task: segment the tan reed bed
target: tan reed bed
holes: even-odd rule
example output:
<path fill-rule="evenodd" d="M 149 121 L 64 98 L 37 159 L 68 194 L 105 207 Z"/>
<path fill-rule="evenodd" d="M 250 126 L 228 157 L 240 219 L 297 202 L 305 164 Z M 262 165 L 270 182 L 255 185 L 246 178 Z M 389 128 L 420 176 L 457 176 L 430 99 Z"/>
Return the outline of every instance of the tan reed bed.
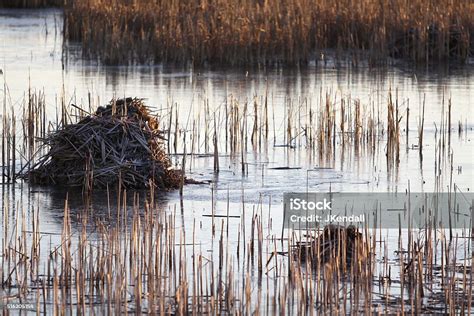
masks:
<path fill-rule="evenodd" d="M 165 1 L 92 0 L 88 1 L 72 1 L 66 8 L 65 38 L 70 40 L 82 42 L 84 56 L 98 58 L 107 64 L 127 64 L 137 62 L 157 62 L 200 65 L 212 64 L 227 65 L 263 65 L 270 64 L 297 65 L 320 59 L 323 51 L 334 50 L 336 58 L 349 59 L 354 65 L 367 56 L 370 62 L 379 62 L 388 57 L 401 58 L 418 63 L 444 62 L 451 60 L 465 61 L 472 52 L 473 46 L 472 35 L 474 31 L 474 4 L 469 0 L 440 0 L 386 1 L 364 0 L 359 1 L 299 0 L 273 0 L 181 1 L 177 0 Z"/>
<path fill-rule="evenodd" d="M 122 193 L 107 217 L 96 217 L 90 210 L 74 210 L 73 217 L 66 197 L 62 230 L 55 238 L 48 237 L 48 233 L 41 230 L 39 218 L 43 210 L 35 209 L 29 221 L 24 208 L 17 208 L 11 224 L 8 216 L 3 216 L 1 287 L 10 294 L 1 296 L 2 302 L 20 301 L 34 303 L 36 312 L 61 314 L 66 313 L 145 313 L 191 315 L 214 314 L 329 314 L 334 315 L 384 313 L 418 314 L 423 313 L 470 313 L 472 309 L 472 261 L 466 236 L 461 234 L 451 240 L 441 228 L 429 228 L 400 233 L 398 245 L 389 248 L 379 228 L 359 227 L 350 262 L 347 266 L 346 238 L 336 239 L 330 251 L 324 254 L 317 251 L 314 257 L 293 256 L 290 250 L 302 240 L 304 233 L 292 231 L 286 239 L 278 239 L 267 224 L 270 219 L 261 216 L 271 208 L 264 200 L 253 206 L 242 204 L 238 225 L 229 225 L 229 221 L 236 220 L 224 215 L 211 224 L 213 228 L 204 238 L 196 218 L 191 227 L 183 227 L 176 209 L 161 209 L 154 204 L 152 191 L 145 203 L 140 203 L 139 195 Z M 323 233 L 323 237 L 315 239 L 315 249 L 324 249 L 328 236 Z M 388 262 L 387 251 L 396 251 L 399 260 Z M 464 258 L 457 258 L 460 249 L 464 251 Z"/>
<path fill-rule="evenodd" d="M 25 205 L 15 203 L 14 215 L 10 216 L 9 196 L 4 191 L 2 221 L 2 266 L 0 278 L 2 289 L 10 294 L 2 296 L 2 300 L 33 300 L 40 311 L 61 313 L 71 310 L 82 314 L 93 310 L 97 313 L 154 312 L 161 314 L 198 314 L 303 313 L 336 314 L 381 312 L 432 313 L 472 311 L 472 258 L 464 235 L 456 236 L 448 226 L 446 231 L 430 226 L 424 231 L 410 231 L 406 238 L 401 232 L 396 251 L 399 255 L 397 262 L 374 258 L 373 254 L 391 251 L 381 235 L 380 229 L 359 228 L 361 244 L 351 266 L 344 265 L 344 240 L 330 253 L 336 260 L 324 261 L 292 256 L 289 251 L 303 239 L 303 232 L 290 232 L 287 239 L 279 239 L 271 226 L 271 221 L 262 214 L 267 213 L 267 205 L 263 200 L 252 207 L 245 204 L 245 191 L 241 195 L 242 204 L 234 210 L 240 221 L 229 224 L 231 218 L 229 202 L 226 216 L 217 216 L 211 200 L 209 227 L 204 237 L 198 220 L 186 228 L 178 219 L 177 209 L 163 210 L 156 206 L 154 191 L 143 204 L 138 195 L 121 192 L 116 201 L 108 201 L 108 217 L 97 217 L 88 206 L 72 214 L 66 197 L 62 230 L 56 240 L 41 230 L 39 218 L 44 210 L 33 208 L 29 222 Z M 395 93 L 390 92 L 383 103 L 375 105 L 335 94 L 330 91 L 321 91 L 318 100 L 303 99 L 287 100 L 282 118 L 278 116 L 267 95 L 243 102 L 231 97 L 223 104 L 214 108 L 207 103 L 190 111 L 184 122 L 178 105 L 169 106 L 158 119 L 167 124 L 169 152 L 183 157 L 183 167 L 192 166 L 194 156 L 203 154 L 214 158 L 214 172 L 219 172 L 218 163 L 221 153 L 228 153 L 242 164 L 242 172 L 248 172 L 244 154 L 251 150 L 263 152 L 268 145 L 307 150 L 328 164 L 340 148 L 373 153 L 383 150 L 396 167 L 401 136 L 400 125 L 408 109 Z M 31 91 L 19 111 L 24 117 L 16 117 L 4 102 L 3 146 L 9 172 L 14 175 L 13 169 L 16 162 L 12 155 L 16 151 L 21 169 L 28 168 L 29 162 L 37 159 L 38 137 L 43 137 L 56 126 L 81 119 L 85 110 L 92 112 L 96 104 L 91 97 L 81 110 L 67 103 L 63 95 L 58 100 L 55 123 L 45 119 L 44 95 Z M 449 146 L 451 119 L 451 102 L 446 100 L 447 110 L 435 135 L 437 190 L 443 189 L 442 179 L 453 172 Z M 458 242 L 466 254 L 463 258 L 456 258 Z M 446 166 L 450 172 L 446 175 L 441 172 Z M 316 250 L 321 239 L 316 237 Z M 431 304 L 422 303 L 428 298 Z"/>
<path fill-rule="evenodd" d="M 219 174 L 221 157 L 230 155 L 233 162 L 241 166 L 242 173 L 248 173 L 247 153 L 252 152 L 267 152 L 270 147 L 283 147 L 289 150 L 304 149 L 311 164 L 334 168 L 334 157 L 339 154 L 343 160 L 347 156 L 351 159 L 364 155 L 372 159 L 381 154 L 385 154 L 388 174 L 396 175 L 400 161 L 400 148 L 419 150 L 420 167 L 423 163 L 424 133 L 426 127 L 424 115 L 425 102 L 423 98 L 410 123 L 410 100 L 399 96 L 397 91 L 390 91 L 385 95 L 369 96 L 368 100 L 363 101 L 328 90 L 320 90 L 319 95 L 287 98 L 281 108 L 275 108 L 271 92 L 245 100 L 238 100 L 230 94 L 222 103 L 210 105 L 206 96 L 198 98 L 196 105 L 186 109 L 170 100 L 168 104 L 160 104 L 155 115 L 165 138 L 166 150 L 172 158 L 172 163 L 187 173 L 192 171 L 196 157 L 212 157 L 214 171 Z M 75 95 L 67 99 L 63 94 L 56 97 L 56 106 L 46 108 L 44 92 L 30 89 L 25 95 L 25 99 L 14 105 L 9 103 L 7 95 L 3 101 L 2 132 L 2 183 L 15 183 L 19 174 L 24 174 L 31 170 L 49 150 L 48 146 L 41 146 L 46 138 L 60 127 L 79 122 L 88 113 L 94 113 L 102 102 L 90 95 L 81 103 Z M 450 150 L 453 127 L 451 97 L 443 99 L 442 116 L 435 123 L 436 165 L 438 185 L 442 187 L 443 178 L 449 175 L 441 167 L 448 167 L 452 162 Z M 457 124 L 458 138 L 467 137 L 467 122 Z M 407 136 L 417 123 L 417 139 L 411 139 Z"/>
<path fill-rule="evenodd" d="M 273 105 L 269 105 L 267 95 L 254 98 L 251 102 L 252 112 L 248 100 L 242 103 L 231 96 L 222 104 L 211 108 L 206 100 L 202 100 L 204 106 L 193 107 L 186 115 L 182 114 L 178 104 L 160 108 L 156 117 L 165 132 L 168 153 L 174 156 L 190 156 L 190 162 L 179 161 L 184 171 L 192 171 L 194 157 L 213 156 L 214 171 L 218 174 L 220 156 L 231 155 L 241 167 L 243 173 L 247 172 L 246 154 L 250 151 L 265 152 L 269 147 L 304 148 L 309 154 L 309 158 L 322 166 L 332 166 L 336 154 L 357 156 L 361 153 L 369 153 L 372 157 L 382 151 L 386 154 L 388 172 L 396 171 L 399 163 L 400 147 L 402 132 L 400 126 L 404 120 L 409 132 L 408 100 L 400 100 L 398 96 L 393 97 L 390 91 L 387 96 L 387 104 L 375 104 L 373 99 L 363 103 L 359 100 L 321 91 L 318 101 L 306 97 L 295 100 L 287 99 L 283 113 L 278 113 Z M 3 183 L 14 182 L 19 175 L 25 174 L 41 161 L 50 148 L 43 143 L 57 127 L 75 123 L 83 119 L 85 114 L 94 112 L 100 102 L 95 102 L 89 97 L 89 103 L 79 106 L 68 104 L 63 96 L 58 98 L 53 121 L 46 117 L 45 101 L 42 92 L 30 91 L 28 96 L 22 103 L 20 110 L 16 111 L 5 100 L 4 105 L 2 144 Z M 442 135 L 443 143 L 438 160 L 442 157 L 446 158 L 449 146 L 451 119 L 448 112 L 439 125 L 443 127 L 436 136 Z M 424 113 L 420 113 L 418 132 L 419 136 L 417 145 L 409 143 L 407 131 L 406 145 L 407 150 L 418 146 L 422 162 Z M 460 124 L 458 135 L 468 132 Z"/>
<path fill-rule="evenodd" d="M 163 118 L 159 119 L 165 123 L 164 127 L 168 132 L 168 149 L 171 155 L 182 155 L 184 150 L 176 151 L 176 148 L 184 148 L 183 131 L 188 133 L 187 156 L 201 156 L 208 155 L 214 158 L 215 171 L 219 172 L 219 155 L 228 154 L 236 158 L 244 174 L 247 169 L 246 152 L 265 152 L 271 147 L 284 147 L 290 149 L 306 149 L 310 158 L 323 166 L 327 163 L 331 164 L 336 154 L 348 152 L 358 156 L 362 153 L 368 153 L 373 156 L 381 150 L 385 152 L 389 169 L 399 164 L 400 149 L 402 130 L 401 126 L 402 122 L 409 126 L 408 117 L 408 99 L 402 99 L 396 94 L 393 98 L 391 90 L 387 93 L 386 100 L 376 104 L 372 98 L 365 102 L 328 91 L 321 91 L 316 100 L 309 97 L 286 99 L 282 110 L 269 105 L 267 95 L 257 96 L 243 103 L 232 96 L 228 97 L 225 102 L 210 109 L 206 99 L 201 100 L 198 106 L 191 108 L 191 114 L 182 115 L 177 106 L 160 108 L 159 113 L 166 113 L 174 118 L 168 120 Z M 412 146 L 407 138 L 407 147 Z"/>

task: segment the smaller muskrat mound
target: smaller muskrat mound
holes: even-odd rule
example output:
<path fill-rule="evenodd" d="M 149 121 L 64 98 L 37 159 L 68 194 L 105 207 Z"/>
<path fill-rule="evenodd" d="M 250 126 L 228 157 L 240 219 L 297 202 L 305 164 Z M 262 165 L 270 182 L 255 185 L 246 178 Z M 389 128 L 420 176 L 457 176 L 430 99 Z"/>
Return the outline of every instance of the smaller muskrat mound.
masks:
<path fill-rule="evenodd" d="M 361 234 L 355 226 L 351 225 L 347 227 L 336 225 L 326 225 L 318 237 L 310 237 L 309 242 L 298 242 L 293 247 L 293 256 L 298 260 L 302 262 L 309 261 L 314 268 L 325 265 L 327 263 L 334 263 L 338 262 L 341 265 L 349 266 L 358 260 L 364 259 L 368 257 L 367 253 L 366 244 L 363 239 Z"/>
<path fill-rule="evenodd" d="M 25 175 L 31 183 L 43 185 L 49 184 L 58 185 L 95 187 L 102 188 L 120 183 L 125 188 L 148 188 L 152 186 L 162 189 L 169 189 L 178 188 L 183 180 L 181 172 L 172 168 L 172 164 L 164 148 L 157 118 L 151 115 L 142 99 L 132 98 L 111 101 L 106 107 L 99 107 L 95 113 L 84 118 L 74 124 L 69 124 L 51 133 L 44 141 L 44 145 L 50 150 Z"/>

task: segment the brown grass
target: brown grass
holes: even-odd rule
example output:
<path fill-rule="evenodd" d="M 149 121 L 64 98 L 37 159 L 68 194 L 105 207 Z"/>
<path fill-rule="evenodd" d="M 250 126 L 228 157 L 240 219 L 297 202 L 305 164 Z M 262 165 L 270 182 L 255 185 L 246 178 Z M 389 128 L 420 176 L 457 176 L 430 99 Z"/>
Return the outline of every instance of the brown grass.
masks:
<path fill-rule="evenodd" d="M 212 186 L 210 206 L 200 217 L 189 213 L 191 209 L 159 206 L 153 186 L 143 197 L 118 190 L 116 200 L 112 199 L 107 189 L 107 215 L 89 204 L 89 194 L 79 197 L 88 200 L 83 209 L 70 207 L 74 190 L 65 199 L 61 233 L 56 238 L 42 223 L 39 217 L 50 213 L 40 204 L 30 209 L 3 185 L 4 206 L 0 218 L 1 226 L 0 287 L 9 295 L 0 295 L 0 303 L 5 313 L 5 303 L 20 301 L 36 303 L 36 310 L 46 314 L 101 314 L 144 313 L 189 315 L 216 314 L 328 314 L 471 314 L 473 303 L 473 283 L 472 254 L 467 235 L 454 236 L 426 215 L 426 229 L 413 229 L 415 208 L 408 209 L 409 231 L 404 237 L 399 226 L 398 246 L 389 243 L 378 228 L 327 234 L 338 237 L 328 244 L 324 233 L 316 230 L 303 238 L 307 232 L 289 231 L 279 239 L 272 220 L 275 208 L 266 198 L 253 205 L 245 204 L 246 191 L 231 194 L 242 202 L 241 207 L 231 203 L 228 190 L 226 215 L 214 208 L 217 186 Z M 358 99 L 336 97 L 321 89 L 318 103 L 286 100 L 284 124 L 276 123 L 287 147 L 322 150 L 323 157 L 335 155 L 337 146 L 359 150 L 386 148 L 387 159 L 397 163 L 401 131 L 399 125 L 404 103 L 397 93 L 389 93 L 387 98 L 372 109 Z M 219 157 L 216 140 L 225 138 L 225 144 L 219 142 L 221 152 L 246 153 L 260 138 L 269 143 L 265 96 L 243 103 L 232 97 L 216 110 L 207 102 L 192 116 L 194 129 L 180 138 L 179 129 L 187 124 L 180 120 L 178 103 L 158 118 L 169 132 L 170 151 L 183 148 L 183 167 L 193 164 L 193 154 L 215 151 L 214 158 Z M 61 126 L 85 111 L 66 102 L 64 95 L 60 96 L 56 109 L 56 122 L 46 119 L 44 94 L 30 89 L 20 109 L 4 101 L 2 147 L 4 182 L 12 183 L 16 164 L 20 169 L 27 168 L 41 150 L 37 143 L 48 134 L 49 126 Z M 446 175 L 441 163 L 450 152 L 448 146 L 435 146 L 436 191 L 441 189 L 443 176 L 451 177 L 454 170 L 451 164 Z M 81 105 L 90 112 L 96 106 L 94 98 L 89 97 L 89 106 Z M 443 127 L 436 137 L 449 139 L 449 132 Z M 290 256 L 294 246 L 304 246 L 297 256 Z M 451 126 L 450 107 L 448 102 L 446 126 Z M 194 222 L 180 222 L 185 216 L 196 216 Z M 389 251 L 398 255 L 395 261 L 388 260 Z M 345 233 L 354 236 L 353 241 L 341 238 Z M 243 172 L 249 170 L 242 155 Z M 418 130 L 424 130 L 423 117 Z"/>
<path fill-rule="evenodd" d="M 141 203 L 139 194 L 119 194 L 116 208 L 109 209 L 109 218 L 100 216 L 85 209 L 72 210 L 66 196 L 61 232 L 53 239 L 48 235 L 56 233 L 39 230 L 43 208 L 32 208 L 32 219 L 28 220 L 25 207 L 9 209 L 9 203 L 5 203 L 5 210 L 14 214 L 11 218 L 2 214 L 2 250 L 0 274 L 0 286 L 8 295 L 0 295 L 1 309 L 6 312 L 6 303 L 27 302 L 37 305 L 31 312 L 57 315 L 78 314 L 108 314 L 209 315 L 312 314 L 319 315 L 388 314 L 470 314 L 472 310 L 472 273 L 471 257 L 457 258 L 456 253 L 467 253 L 469 247 L 464 235 L 451 239 L 442 230 L 430 227 L 420 230 L 413 229 L 408 234 L 408 243 L 400 233 L 398 246 L 390 246 L 377 229 L 360 228 L 356 233 L 352 253 L 346 250 L 344 234 L 340 231 L 329 240 L 325 232 L 317 234 L 310 256 L 302 257 L 307 251 L 291 257 L 291 249 L 301 238 L 301 232 L 293 231 L 283 240 L 279 240 L 273 233 L 268 235 L 262 216 L 254 212 L 250 220 L 245 220 L 246 209 L 244 204 L 236 224 L 228 225 L 230 218 L 225 216 L 216 222 L 216 233 L 205 232 L 195 222 L 186 228 L 180 225 L 178 212 L 159 208 L 153 199 L 155 193 L 151 191 L 145 203 Z M 399 261 L 375 260 L 374 254 L 395 250 Z M 327 242 L 334 242 L 327 254 L 331 260 L 322 260 Z M 266 211 L 267 207 L 260 201 L 256 207 Z M 351 254 L 350 265 L 343 264 Z M 243 255 L 239 253 L 239 245 L 243 245 Z M 207 239 L 213 244 L 201 243 Z M 47 237 L 50 241 L 40 242 Z"/>
<path fill-rule="evenodd" d="M 403 0 L 385 1 L 363 0 L 359 1 L 299 0 L 210 0 L 166 1 L 92 0 L 88 1 L 75 1 L 66 8 L 66 39 L 82 41 L 85 55 L 91 57 L 100 57 L 105 63 L 116 64 L 139 62 L 192 63 L 196 65 L 210 64 L 233 65 L 266 64 L 304 64 L 311 60 L 321 59 L 321 51 L 333 48 L 337 57 L 349 57 L 354 64 L 362 57 L 368 57 L 371 62 L 383 60 L 387 57 L 402 58 L 419 63 L 427 63 L 452 59 L 464 61 L 469 55 L 473 45 L 470 36 L 474 29 L 474 4 L 469 0 L 442 0 L 438 1 L 420 0 L 407 1 Z"/>

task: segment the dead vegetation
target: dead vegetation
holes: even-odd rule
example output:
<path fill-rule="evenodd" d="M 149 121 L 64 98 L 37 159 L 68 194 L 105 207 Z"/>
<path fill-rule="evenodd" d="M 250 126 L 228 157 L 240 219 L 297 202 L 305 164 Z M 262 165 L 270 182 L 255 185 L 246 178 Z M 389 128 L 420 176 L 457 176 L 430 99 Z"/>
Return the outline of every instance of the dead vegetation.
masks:
<path fill-rule="evenodd" d="M 105 107 L 99 107 L 96 112 L 83 118 L 77 123 L 65 125 L 44 138 L 44 145 L 50 150 L 24 175 L 34 184 L 49 184 L 75 186 L 83 186 L 87 188 L 113 186 L 119 184 L 129 188 L 142 188 L 152 186 L 156 186 L 162 189 L 177 188 L 181 182 L 181 177 L 179 172 L 173 169 L 162 144 L 162 138 L 158 120 L 152 116 L 141 99 L 127 98 L 113 101 Z"/>
<path fill-rule="evenodd" d="M 294 254 L 297 260 L 304 262 L 308 261 L 313 268 L 319 268 L 329 262 L 338 264 L 338 266 L 345 268 L 353 264 L 367 259 L 368 255 L 364 246 L 367 246 L 363 240 L 362 233 L 360 233 L 356 227 L 351 225 L 347 227 L 335 225 L 327 225 L 318 236 L 310 238 L 309 242 L 297 242 L 293 247 Z"/>
<path fill-rule="evenodd" d="M 42 231 L 39 218 L 48 212 L 42 207 L 33 207 L 29 218 L 25 206 L 3 191 L 5 204 L 1 219 L 3 227 L 0 279 L 2 288 L 14 293 L 3 301 L 25 300 L 36 303 L 37 309 L 45 313 L 90 312 L 105 313 L 212 314 L 290 313 L 304 314 L 312 311 L 317 314 L 424 313 L 471 313 L 473 302 L 472 248 L 467 241 L 474 235 L 449 236 L 446 230 L 428 227 L 417 232 L 398 233 L 398 246 L 383 236 L 382 229 L 327 227 L 321 235 L 304 244 L 290 231 L 287 238 L 278 239 L 272 221 L 274 204 L 263 199 L 251 208 L 246 203 L 246 192 L 242 191 L 237 206 L 227 195 L 227 215 L 215 213 L 215 195 L 216 186 L 212 186 L 210 208 L 202 220 L 185 216 L 190 209 L 175 204 L 164 209 L 156 204 L 152 186 L 143 206 L 136 194 L 130 200 L 124 192 L 115 200 L 107 198 L 108 219 L 87 208 L 72 210 L 66 196 L 62 233 Z M 3 118 L 4 181 L 14 180 L 17 169 L 27 170 L 30 161 L 42 162 L 34 157 L 43 149 L 36 144 L 38 138 L 48 139 L 48 126 L 76 126 L 75 116 L 80 117 L 79 122 L 86 120 L 117 120 L 117 129 L 122 129 L 137 118 L 145 125 L 142 130 L 167 130 L 170 153 L 189 158 L 188 166 L 201 153 L 218 160 L 217 143 L 221 152 L 232 153 L 245 169 L 244 152 L 253 147 L 256 152 L 283 139 L 285 148 L 314 151 L 332 159 L 342 148 L 374 153 L 379 148 L 396 167 L 402 132 L 400 126 L 408 117 L 408 104 L 395 93 L 371 107 L 372 102 L 338 97 L 322 91 L 318 103 L 302 100 L 285 104 L 285 116 L 275 124 L 274 106 L 267 107 L 267 96 L 258 97 L 251 103 L 241 103 L 234 98 L 215 109 L 208 105 L 197 107 L 190 121 L 188 139 L 185 133 L 186 123 L 180 120 L 179 107 L 175 104 L 157 119 L 148 112 L 140 100 L 116 101 L 91 113 L 99 102 L 79 107 L 62 101 L 57 108 L 56 123 L 47 124 L 43 94 L 29 93 L 19 120 L 12 105 Z M 447 115 L 442 119 L 437 137 L 449 143 L 451 120 L 449 98 Z M 449 151 L 449 146 L 436 148 L 435 170 L 445 170 L 441 162 Z M 99 158 L 89 160 L 100 165 L 103 145 L 90 145 Z M 437 175 L 437 189 L 442 187 L 440 179 L 452 176 L 454 169 L 450 167 L 448 173 Z M 467 134 L 466 124 L 458 128 L 460 134 Z M 214 172 L 219 172 L 218 163 L 214 163 Z M 113 126 L 106 130 L 116 133 Z M 422 122 L 419 131 L 427 127 Z M 85 163 L 78 158 L 74 163 Z M 61 156 L 59 148 L 54 154 Z"/>
<path fill-rule="evenodd" d="M 389 243 L 383 229 L 349 228 L 330 226 L 314 241 L 324 245 L 332 244 L 328 249 L 314 253 L 314 262 L 320 265 L 316 270 L 309 259 L 301 256 L 289 257 L 291 246 L 297 242 L 294 233 L 289 233 L 287 238 L 279 240 L 256 209 L 262 209 L 262 215 L 271 211 L 272 206 L 264 201 L 259 202 L 246 220 L 244 214 L 252 209 L 243 205 L 237 218 L 226 216 L 201 221 L 191 220 L 182 225 L 178 208 L 166 211 L 158 206 L 151 191 L 144 204 L 136 193 L 131 197 L 123 192 L 117 200 L 108 202 L 108 215 L 99 216 L 86 210 L 71 210 L 66 198 L 60 233 L 42 231 L 40 217 L 49 212 L 40 208 L 33 208 L 30 221 L 25 207 L 9 209 L 9 204 L 22 203 L 20 199 L 6 202 L 5 210 L 14 214 L 11 218 L 0 213 L 2 224 L 2 251 L 0 270 L 0 287 L 11 294 L 0 297 L 2 303 L 21 301 L 35 303 L 35 312 L 47 314 L 89 313 L 102 314 L 144 313 L 189 315 L 216 314 L 222 315 L 249 314 L 343 314 L 471 314 L 473 305 L 473 276 L 471 251 L 466 232 L 451 239 L 444 229 L 411 230 L 398 236 L 398 246 Z M 364 238 L 350 265 L 344 265 L 345 246 L 352 240 L 356 243 Z M 464 252 L 464 258 L 456 257 Z"/>
<path fill-rule="evenodd" d="M 390 57 L 401 58 L 421 64 L 451 60 L 465 61 L 472 52 L 472 42 L 474 6 L 471 0 L 454 1 L 450 0 L 378 1 L 279 0 L 181 1 L 163 1 L 93 0 L 89 1 L 73 1 L 66 9 L 65 38 L 74 41 L 82 41 L 84 56 L 100 59 L 107 64 L 128 64 L 132 62 L 158 62 L 201 65 L 212 64 L 228 65 L 281 64 L 290 65 L 305 64 L 312 60 L 320 60 L 322 51 L 329 49 L 335 51 L 336 58 L 347 58 L 356 65 L 363 58 L 375 63 Z"/>

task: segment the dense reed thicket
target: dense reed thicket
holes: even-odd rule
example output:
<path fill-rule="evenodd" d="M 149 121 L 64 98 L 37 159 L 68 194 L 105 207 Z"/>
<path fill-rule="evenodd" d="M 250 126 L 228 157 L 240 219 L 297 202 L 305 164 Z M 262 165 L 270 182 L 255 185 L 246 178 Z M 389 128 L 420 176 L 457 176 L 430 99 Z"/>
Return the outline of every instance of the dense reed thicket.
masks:
<path fill-rule="evenodd" d="M 0 8 L 31 8 L 52 7 L 57 7 L 62 6 L 65 4 L 65 0 L 3 0 L 1 1 L 0 2 Z"/>
<path fill-rule="evenodd" d="M 26 302 L 35 304 L 29 311 L 45 314 L 116 314 L 231 315 L 292 314 L 296 315 L 401 314 L 471 315 L 474 307 L 472 258 L 473 216 L 459 211 L 461 199 L 471 205 L 472 199 L 465 196 L 456 184 L 445 186 L 461 170 L 455 168 L 453 157 L 459 153 L 450 144 L 455 138 L 451 99 L 447 99 L 435 132 L 424 134 L 424 109 L 418 124 L 419 146 L 413 146 L 407 132 L 416 133 L 413 125 L 410 130 L 408 113 L 417 113 L 417 108 L 390 91 L 387 97 L 364 100 L 336 96 L 322 90 L 314 102 L 305 98 L 295 102 L 287 99 L 284 117 L 279 118 L 272 101 L 265 95 L 246 103 L 232 96 L 225 103 L 209 104 L 207 96 L 201 100 L 207 106 L 181 107 L 174 103 L 165 111 L 158 109 L 156 118 L 161 130 L 167 131 L 168 155 L 182 158 L 182 171 L 204 156 L 214 157 L 214 173 L 222 165 L 239 178 L 239 163 L 247 182 L 250 164 L 245 153 L 269 153 L 267 146 L 286 148 L 300 155 L 307 152 L 310 168 L 305 172 L 335 168 L 337 154 L 343 159 L 378 161 L 377 155 L 386 156 L 387 179 L 397 172 L 401 151 L 418 150 L 421 170 L 423 150 L 433 148 L 433 164 L 435 193 L 448 187 L 454 203 L 447 211 L 463 219 L 465 230 L 452 229 L 451 220 L 444 226 L 431 211 L 439 195 L 421 205 L 410 204 L 398 219 L 407 219 L 408 231 L 399 222 L 398 233 L 390 236 L 374 217 L 369 219 L 375 226 L 346 227 L 331 226 L 321 229 L 281 232 L 275 218 L 280 206 L 272 204 L 272 197 L 261 196 L 258 201 L 248 202 L 246 189 L 227 191 L 227 198 L 216 199 L 218 183 L 206 188 L 211 200 L 199 202 L 204 211 L 184 203 L 184 197 L 194 203 L 192 188 L 182 194 L 179 202 L 164 204 L 151 185 L 148 192 L 115 191 L 112 184 L 104 193 L 85 190 L 66 195 L 61 219 L 58 207 L 49 210 L 43 199 L 30 188 L 19 196 L 15 192 L 18 170 L 26 170 L 38 160 L 44 150 L 39 144 L 58 126 L 65 126 L 91 112 L 103 118 L 111 108 L 95 108 L 100 102 L 89 95 L 86 104 L 74 105 L 60 95 L 54 111 L 47 113 L 45 93 L 28 90 L 21 105 L 4 103 L 2 122 L 2 180 L 3 210 L 1 214 L 0 292 L 11 293 L 0 298 L 0 309 L 7 315 L 7 302 Z M 467 121 L 457 127 L 458 138 L 470 139 L 472 132 Z M 262 184 L 273 168 L 263 165 Z M 122 122 L 130 124 L 128 107 Z M 91 141 L 99 139 L 90 128 Z M 117 155 L 106 148 L 106 156 Z M 76 208 L 77 198 L 85 204 Z M 381 166 L 374 163 L 374 168 L 378 174 Z M 325 178 L 321 180 L 345 180 L 340 178 Z M 424 99 L 418 109 L 424 108 Z M 178 114 L 184 109 L 187 115 Z"/>
<path fill-rule="evenodd" d="M 72 210 L 66 198 L 61 232 L 54 234 L 41 230 L 41 217 L 49 213 L 41 208 L 33 208 L 30 222 L 25 207 L 5 209 L 15 215 L 11 219 L 0 212 L 2 231 L 2 251 L 0 270 L 0 285 L 3 291 L 16 293 L 2 298 L 7 303 L 0 305 L 3 314 L 8 315 L 8 303 L 17 300 L 34 304 L 29 313 L 61 315 L 76 314 L 118 315 L 125 314 L 180 315 L 379 315 L 471 315 L 473 310 L 473 274 L 466 232 L 451 239 L 443 228 L 429 227 L 402 235 L 401 230 L 397 241 L 390 245 L 381 228 L 353 230 L 359 237 L 352 247 L 345 237 L 351 231 L 333 227 L 332 232 L 313 230 L 308 233 L 319 236 L 305 250 L 294 256 L 287 255 L 302 236 L 301 231 L 289 233 L 286 240 L 281 240 L 265 226 L 264 218 L 256 212 L 243 215 L 251 210 L 243 206 L 235 222 L 228 216 L 202 221 L 201 225 L 181 226 L 179 210 L 169 211 L 161 209 L 153 198 L 148 197 L 142 209 L 139 194 L 128 195 L 122 191 L 115 202 L 108 203 L 107 215 L 99 216 L 87 209 Z M 398 255 L 394 260 L 376 259 L 393 251 Z M 263 213 L 273 211 L 272 206 L 259 203 L 256 207 L 264 209 Z M 325 255 L 316 249 L 327 249 L 328 261 L 321 262 Z M 343 264 L 349 254 L 351 265 Z M 462 258 L 456 257 L 462 253 L 467 254 Z M 407 211 L 416 215 L 416 209 Z"/>
<path fill-rule="evenodd" d="M 66 11 L 66 35 L 67 39 L 82 41 L 85 55 L 99 58 L 107 64 L 122 64 L 132 62 L 158 62 L 179 63 L 235 65 L 264 64 L 302 64 L 321 58 L 321 50 L 334 49 L 337 57 L 345 56 L 356 62 L 363 56 L 372 61 L 383 61 L 387 57 L 402 58 L 419 63 L 446 61 L 452 59 L 464 61 L 471 53 L 473 42 L 470 36 L 474 29 L 474 3 L 470 0 L 415 0 L 411 1 L 401 0 L 387 1 L 363 0 L 359 1 L 345 0 L 338 1 L 320 0 L 170 0 L 164 1 L 132 0 L 92 0 L 88 1 L 74 1 Z"/>

